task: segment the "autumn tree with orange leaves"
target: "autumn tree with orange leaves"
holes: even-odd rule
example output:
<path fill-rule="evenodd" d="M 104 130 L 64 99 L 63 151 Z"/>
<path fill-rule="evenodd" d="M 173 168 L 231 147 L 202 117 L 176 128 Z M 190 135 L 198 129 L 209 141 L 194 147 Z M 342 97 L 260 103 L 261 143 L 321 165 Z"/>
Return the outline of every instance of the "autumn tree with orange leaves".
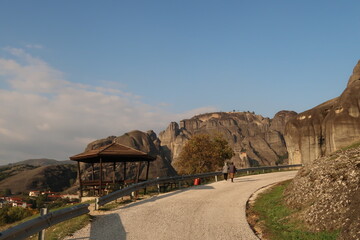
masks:
<path fill-rule="evenodd" d="M 234 155 L 234 151 L 229 145 L 227 141 L 221 135 L 217 134 L 213 135 L 203 134 L 197 134 L 187 141 L 187 142 L 180 153 L 178 161 L 174 165 L 179 174 L 191 174 L 211 172 L 218 171 L 223 165 L 225 160 L 231 159 Z"/>

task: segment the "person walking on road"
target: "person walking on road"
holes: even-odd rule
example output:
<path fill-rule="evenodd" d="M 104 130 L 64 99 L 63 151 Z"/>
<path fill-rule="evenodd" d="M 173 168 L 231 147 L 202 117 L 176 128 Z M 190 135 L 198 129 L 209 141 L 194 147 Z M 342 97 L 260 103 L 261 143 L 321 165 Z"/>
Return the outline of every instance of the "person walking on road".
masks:
<path fill-rule="evenodd" d="M 236 168 L 233 162 L 231 162 L 229 166 L 229 177 L 231 180 L 232 183 L 233 181 L 233 179 L 236 172 Z"/>
<path fill-rule="evenodd" d="M 228 177 L 229 166 L 228 166 L 227 162 L 225 162 L 223 168 L 222 172 L 224 177 L 224 180 L 227 181 Z"/>

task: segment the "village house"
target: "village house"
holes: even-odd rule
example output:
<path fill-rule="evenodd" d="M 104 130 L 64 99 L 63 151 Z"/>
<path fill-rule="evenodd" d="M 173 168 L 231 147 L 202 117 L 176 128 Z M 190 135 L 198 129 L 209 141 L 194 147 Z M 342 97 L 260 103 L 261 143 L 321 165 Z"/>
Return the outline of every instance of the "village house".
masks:
<path fill-rule="evenodd" d="M 0 208 L 2 208 L 7 204 L 7 200 L 6 202 L 5 197 L 0 197 Z"/>
<path fill-rule="evenodd" d="M 5 197 L 0 199 L 0 208 L 4 207 L 5 205 L 9 205 L 13 207 L 18 207 L 27 208 L 32 206 L 32 204 L 29 204 L 23 201 L 21 198 L 17 197 Z"/>
<path fill-rule="evenodd" d="M 30 191 L 29 194 L 30 197 L 38 197 L 40 195 L 40 191 Z"/>
<path fill-rule="evenodd" d="M 58 193 L 49 191 L 45 191 L 40 193 L 43 195 L 46 195 L 44 194 L 51 195 L 55 195 Z"/>
<path fill-rule="evenodd" d="M 70 200 L 78 200 L 79 199 L 79 195 L 69 194 L 66 194 L 62 195 L 62 198 L 64 199 L 68 198 Z"/>

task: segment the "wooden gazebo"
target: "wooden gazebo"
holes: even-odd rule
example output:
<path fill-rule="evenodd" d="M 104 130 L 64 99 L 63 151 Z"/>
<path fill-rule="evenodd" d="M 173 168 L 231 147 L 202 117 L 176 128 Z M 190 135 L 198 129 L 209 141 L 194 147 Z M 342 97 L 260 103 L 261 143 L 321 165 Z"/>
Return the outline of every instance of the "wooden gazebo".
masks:
<path fill-rule="evenodd" d="M 110 144 L 94 150 L 90 150 L 70 157 L 70 160 L 77 161 L 78 163 L 78 173 L 80 188 L 80 197 L 83 197 L 83 191 L 86 189 L 93 189 L 95 193 L 96 190 L 100 196 L 103 195 L 103 190 L 107 187 L 113 185 L 113 186 L 118 185 L 123 186 L 128 183 L 133 182 L 137 183 L 139 180 L 141 168 L 141 163 L 146 163 L 146 175 L 144 180 L 147 180 L 149 172 L 150 162 L 154 161 L 156 158 L 138 150 L 114 142 Z M 92 166 L 92 174 L 91 179 L 82 179 L 81 173 L 80 162 L 86 163 L 90 163 Z M 108 181 L 104 180 L 103 167 L 103 163 L 113 163 L 113 169 L 112 180 Z M 137 170 L 136 168 L 135 178 L 131 179 L 127 179 L 126 173 L 127 169 L 127 162 L 137 162 Z M 122 163 L 123 167 L 123 179 L 116 179 L 116 163 Z M 100 169 L 97 178 L 95 177 L 94 168 L 94 164 L 98 164 Z"/>

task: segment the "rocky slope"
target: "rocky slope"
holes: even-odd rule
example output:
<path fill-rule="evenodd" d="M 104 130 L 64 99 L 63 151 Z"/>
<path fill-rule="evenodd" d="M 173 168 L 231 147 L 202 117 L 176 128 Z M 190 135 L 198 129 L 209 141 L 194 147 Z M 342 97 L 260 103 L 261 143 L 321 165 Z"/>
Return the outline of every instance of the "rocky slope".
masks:
<path fill-rule="evenodd" d="M 308 164 L 300 170 L 285 192 L 286 203 L 293 208 L 300 209 L 300 211 L 295 217 L 300 219 L 306 223 L 309 228 L 316 231 L 341 229 L 341 240 L 351 240 L 360 239 L 360 143 L 357 146 L 346 150 L 340 150 L 328 156 L 320 158 Z"/>
<path fill-rule="evenodd" d="M 289 155 L 289 163 L 291 164 L 311 162 L 319 157 L 327 155 L 360 139 L 360 60 L 355 67 L 353 73 L 348 81 L 346 88 L 340 96 L 321 104 L 290 119 L 286 125 L 285 134 L 285 138 Z"/>
<path fill-rule="evenodd" d="M 204 133 L 208 134 L 217 133 L 222 134 L 236 153 L 232 160 L 237 167 L 245 167 L 263 165 L 274 165 L 278 163 L 286 163 L 287 155 L 286 145 L 283 136 L 285 125 L 288 119 L 296 115 L 296 113 L 291 111 L 279 111 L 273 119 L 265 118 L 260 115 L 248 112 L 221 112 L 204 114 L 196 116 L 190 119 L 181 120 L 180 124 L 174 122 L 170 123 L 167 129 L 159 134 L 161 145 L 164 149 L 167 158 L 175 162 L 177 159 L 185 143 L 193 134 Z"/>

